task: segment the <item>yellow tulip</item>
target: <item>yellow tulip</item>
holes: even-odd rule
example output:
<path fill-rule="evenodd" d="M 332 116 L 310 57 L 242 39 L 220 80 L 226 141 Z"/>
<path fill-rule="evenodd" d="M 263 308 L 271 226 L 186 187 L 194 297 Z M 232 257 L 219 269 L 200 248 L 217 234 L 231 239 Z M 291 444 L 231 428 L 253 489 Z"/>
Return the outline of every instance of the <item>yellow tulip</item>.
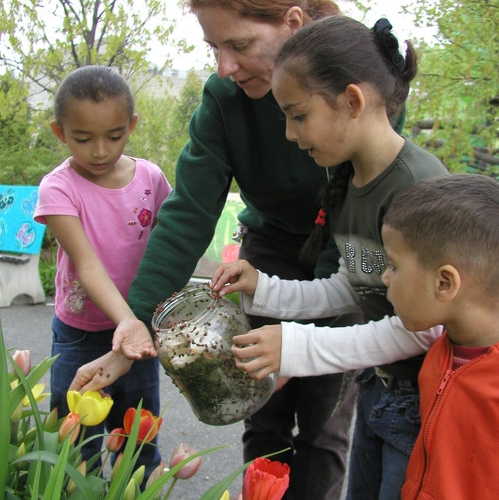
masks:
<path fill-rule="evenodd" d="M 49 396 L 50 396 L 50 393 L 42 393 L 45 388 L 45 383 L 39 383 L 34 386 L 31 390 L 31 392 L 37 403 L 41 402 Z M 19 385 L 19 381 L 20 380 L 16 379 L 10 382 L 10 387 L 12 391 Z M 28 396 L 25 396 L 22 401 L 23 407 L 30 407 L 30 402 Z"/>
<path fill-rule="evenodd" d="M 131 477 L 132 478 L 136 481 L 136 483 L 140 486 L 144 479 L 145 473 L 145 465 L 142 465 L 134 471 Z"/>
<path fill-rule="evenodd" d="M 26 449 L 25 444 L 23 441 L 18 448 L 15 454 L 15 460 L 22 458 L 26 453 Z M 16 469 L 19 470 L 23 470 L 26 466 L 27 462 L 23 461 L 20 461 L 15 464 Z"/>
<path fill-rule="evenodd" d="M 81 394 L 77 391 L 67 391 L 67 402 L 70 411 L 79 414 L 82 419 L 80 424 L 87 426 L 94 426 L 100 424 L 108 415 L 113 404 L 113 400 L 108 396 L 102 396 L 98 391 L 87 391 L 83 394 Z"/>
<path fill-rule="evenodd" d="M 126 488 L 122 498 L 124 500 L 134 500 L 140 495 L 140 491 L 139 486 L 135 479 L 132 477 L 129 482 Z"/>
<path fill-rule="evenodd" d="M 226 490 L 221 497 L 220 500 L 230 500 L 230 497 L 229 492 L 230 491 Z"/>
<path fill-rule="evenodd" d="M 34 386 L 31 390 L 33 396 L 37 404 L 41 402 L 49 396 L 50 396 L 50 393 L 43 393 L 43 392 L 45 388 L 45 384 L 43 383 L 39 383 Z M 23 399 L 23 404 L 26 408 L 30 406 L 30 401 L 27 395 Z"/>

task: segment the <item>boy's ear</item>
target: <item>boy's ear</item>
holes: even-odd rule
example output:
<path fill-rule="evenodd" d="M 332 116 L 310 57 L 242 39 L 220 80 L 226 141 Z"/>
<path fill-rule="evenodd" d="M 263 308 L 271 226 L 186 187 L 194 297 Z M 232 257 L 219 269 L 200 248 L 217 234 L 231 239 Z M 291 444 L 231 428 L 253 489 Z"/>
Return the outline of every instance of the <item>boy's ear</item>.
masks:
<path fill-rule="evenodd" d="M 365 99 L 364 94 L 359 86 L 355 84 L 349 84 L 345 90 L 345 94 L 347 101 L 349 110 L 352 118 L 358 118 L 364 109 L 365 107 Z"/>
<path fill-rule="evenodd" d="M 64 132 L 61 126 L 55 121 L 54 121 L 50 123 L 51 128 L 54 134 L 62 143 L 66 143 L 65 137 L 64 136 Z"/>
<path fill-rule="evenodd" d="M 458 271 L 453 265 L 443 265 L 437 269 L 437 274 L 435 282 L 435 290 L 437 298 L 442 302 L 446 303 L 449 302 L 455 298 L 459 291 L 461 286 L 461 279 Z"/>

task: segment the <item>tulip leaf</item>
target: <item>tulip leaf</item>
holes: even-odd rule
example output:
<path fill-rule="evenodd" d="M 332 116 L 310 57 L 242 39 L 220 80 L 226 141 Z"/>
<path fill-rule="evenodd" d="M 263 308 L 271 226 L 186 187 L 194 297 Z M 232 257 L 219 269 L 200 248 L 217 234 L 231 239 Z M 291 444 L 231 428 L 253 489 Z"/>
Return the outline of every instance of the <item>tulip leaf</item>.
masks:
<path fill-rule="evenodd" d="M 65 467 L 68 461 L 69 447 L 70 444 L 68 439 L 64 440 L 62 448 L 58 456 L 58 459 L 53 469 L 46 487 L 43 498 L 45 500 L 59 500 L 61 497 L 61 492 L 65 476 Z"/>
<path fill-rule="evenodd" d="M 87 478 L 83 477 L 81 473 L 68 461 L 66 456 L 66 460 L 64 465 L 65 471 L 68 475 L 75 483 L 78 489 L 80 489 L 86 500 L 92 500 L 96 499 L 96 495 L 95 495 L 87 482 Z M 37 467 L 39 467 L 40 463 L 45 464 L 56 465 L 59 458 L 57 454 L 44 451 L 45 450 L 33 451 L 26 454 L 17 460 L 10 463 L 15 464 L 16 462 L 27 461 L 38 461 Z M 41 479 L 41 478 L 38 474 L 38 478 Z M 34 485 L 34 482 L 29 483 Z"/>
<path fill-rule="evenodd" d="M 148 437 L 154 430 L 154 425 L 149 431 L 145 437 L 143 442 L 138 446 L 137 445 L 141 422 L 142 399 L 136 409 L 135 415 L 131 429 L 128 435 L 127 443 L 124 450 L 122 459 L 117 470 L 114 472 L 114 476 L 106 496 L 106 500 L 122 500 L 124 494 L 133 473 L 134 467 L 144 445 L 147 444 Z M 155 425 L 159 425 L 157 420 Z"/>
<path fill-rule="evenodd" d="M 0 491 L 5 491 L 6 489 L 8 469 L 8 458 L 9 456 L 8 449 L 10 441 L 10 417 L 13 412 L 0 411 Z M 4 342 L 2 328 L 0 323 L 0 408 L 4 409 L 8 406 L 10 389 Z"/>
<path fill-rule="evenodd" d="M 93 475 L 89 475 L 83 478 L 82 479 L 87 486 L 91 488 L 93 495 L 89 497 L 87 494 L 78 489 L 73 492 L 68 498 L 68 500 L 86 500 L 93 499 L 102 498 L 102 493 L 105 489 L 106 480 L 101 477 L 98 477 Z"/>
<path fill-rule="evenodd" d="M 123 457 L 118 468 L 115 472 L 106 496 L 106 500 L 121 500 L 123 496 L 133 471 L 133 469 L 137 459 L 139 451 L 134 455 L 134 450 L 136 447 L 140 424 L 140 411 L 142 407 L 142 399 L 138 404 L 136 413 L 130 433 L 123 453 Z M 140 446 L 139 450 L 143 448 Z"/>
<path fill-rule="evenodd" d="M 220 499 L 224 493 L 238 476 L 254 461 L 250 461 L 240 467 L 218 483 L 213 486 L 208 490 L 204 493 L 200 500 L 220 500 Z"/>
<path fill-rule="evenodd" d="M 32 498 L 38 498 L 38 492 L 40 484 L 40 479 L 41 475 L 42 465 L 41 456 L 37 461 L 34 476 L 34 481 L 31 483 L 33 486 Z"/>
<path fill-rule="evenodd" d="M 45 362 L 42 362 L 43 370 L 40 371 L 40 365 L 37 366 L 25 377 L 22 371 L 13 360 L 11 355 L 8 351 L 7 354 L 12 363 L 21 384 L 15 387 L 10 393 L 10 402 L 11 414 L 26 396 L 28 399 L 31 407 L 33 419 L 35 420 L 35 428 L 38 438 L 38 445 L 39 449 L 45 449 L 45 436 L 43 431 L 43 427 L 38 406 L 34 396 L 31 390 L 51 365 L 56 358 L 56 357 L 50 359 L 46 358 Z"/>

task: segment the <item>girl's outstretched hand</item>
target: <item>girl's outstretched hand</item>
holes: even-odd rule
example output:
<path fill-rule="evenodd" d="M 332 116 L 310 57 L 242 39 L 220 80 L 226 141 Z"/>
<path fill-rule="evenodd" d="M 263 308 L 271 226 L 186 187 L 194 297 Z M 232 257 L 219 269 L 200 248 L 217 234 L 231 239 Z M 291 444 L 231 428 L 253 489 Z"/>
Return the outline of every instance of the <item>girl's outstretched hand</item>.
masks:
<path fill-rule="evenodd" d="M 242 292 L 250 296 L 254 295 L 258 279 L 258 271 L 248 262 L 244 260 L 239 260 L 220 265 L 214 273 L 210 282 L 210 286 L 214 291 L 218 292 L 221 296 L 235 292 Z"/>
<path fill-rule="evenodd" d="M 81 366 L 78 370 L 68 390 L 75 390 L 82 393 L 89 390 L 98 391 L 112 384 L 121 376 L 128 372 L 133 362 L 126 357 L 121 353 L 116 353 L 111 351 L 93 361 Z"/>
<path fill-rule="evenodd" d="M 128 319 L 120 322 L 114 332 L 112 350 L 116 353 L 120 352 L 130 360 L 137 360 L 155 357 L 157 354 L 149 331 L 143 322 L 137 319 Z"/>
<path fill-rule="evenodd" d="M 280 324 L 278 325 L 269 325 L 250 331 L 246 334 L 233 337 L 232 353 L 236 356 L 236 367 L 247 372 L 252 378 L 261 379 L 265 377 L 271 373 L 278 372 L 280 368 L 282 335 L 282 328 Z"/>

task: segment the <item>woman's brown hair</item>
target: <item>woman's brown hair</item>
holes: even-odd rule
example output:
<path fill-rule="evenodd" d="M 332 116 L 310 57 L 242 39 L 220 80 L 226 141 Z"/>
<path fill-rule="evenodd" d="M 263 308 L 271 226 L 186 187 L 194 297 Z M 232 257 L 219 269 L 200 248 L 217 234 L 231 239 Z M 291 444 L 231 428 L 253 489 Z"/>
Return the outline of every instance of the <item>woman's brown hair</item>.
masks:
<path fill-rule="evenodd" d="M 198 9 L 204 7 L 214 7 L 222 9 L 234 10 L 244 17 L 251 17 L 271 23 L 276 23 L 281 21 L 284 15 L 291 7 L 296 6 L 300 7 L 304 14 L 304 23 L 307 24 L 312 21 L 320 19 L 329 16 L 339 16 L 341 12 L 337 4 L 331 0 L 224 0 L 186 0 L 185 5 L 190 11 L 194 12 Z"/>

